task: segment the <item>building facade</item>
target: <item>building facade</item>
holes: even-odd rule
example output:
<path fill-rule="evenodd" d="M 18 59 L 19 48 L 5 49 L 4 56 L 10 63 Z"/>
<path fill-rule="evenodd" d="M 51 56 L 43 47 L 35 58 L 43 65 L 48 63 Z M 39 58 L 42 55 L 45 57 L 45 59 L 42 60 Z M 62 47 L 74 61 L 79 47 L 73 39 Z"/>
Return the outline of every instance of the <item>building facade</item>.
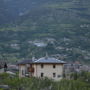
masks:
<path fill-rule="evenodd" d="M 57 80 L 61 80 L 63 77 L 63 67 L 65 63 L 66 62 L 53 58 L 48 57 L 45 57 L 41 58 L 37 60 L 32 60 L 34 61 L 30 60 L 24 60 L 18 63 L 19 67 L 19 77 L 37 77 L 42 78 L 47 77 L 51 79 Z"/>

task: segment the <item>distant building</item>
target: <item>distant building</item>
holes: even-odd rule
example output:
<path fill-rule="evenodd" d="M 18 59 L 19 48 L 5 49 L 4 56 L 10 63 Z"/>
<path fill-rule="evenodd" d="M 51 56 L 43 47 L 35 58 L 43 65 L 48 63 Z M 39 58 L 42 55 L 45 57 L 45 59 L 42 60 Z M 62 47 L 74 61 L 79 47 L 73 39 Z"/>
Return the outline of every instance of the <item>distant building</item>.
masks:
<path fill-rule="evenodd" d="M 32 77 L 38 77 L 42 78 L 47 77 L 51 79 L 57 80 L 61 80 L 63 77 L 63 67 L 65 63 L 64 61 L 49 57 L 44 57 L 42 58 L 41 58 L 37 60 L 24 60 L 18 63 L 19 67 L 19 77 L 27 77 L 25 76 Z"/>
<path fill-rule="evenodd" d="M 90 67 L 87 65 L 83 65 L 78 62 L 74 62 L 76 63 L 73 63 L 69 64 L 71 63 L 64 64 L 64 70 L 65 78 L 70 79 L 70 75 L 73 73 L 80 73 L 83 72 L 81 71 L 90 72 Z"/>

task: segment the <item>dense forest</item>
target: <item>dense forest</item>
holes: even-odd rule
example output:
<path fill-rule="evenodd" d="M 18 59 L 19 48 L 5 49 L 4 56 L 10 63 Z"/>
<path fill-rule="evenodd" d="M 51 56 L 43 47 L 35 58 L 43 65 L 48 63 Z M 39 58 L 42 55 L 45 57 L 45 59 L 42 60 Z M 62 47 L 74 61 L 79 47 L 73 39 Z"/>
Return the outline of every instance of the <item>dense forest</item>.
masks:
<path fill-rule="evenodd" d="M 90 19 L 90 1 L 88 0 L 0 0 L 0 60 L 4 60 L 13 61 L 21 60 L 23 58 L 32 58 L 30 57 L 35 56 L 38 58 L 44 56 L 47 51 L 50 56 L 54 56 L 57 58 L 62 59 L 68 61 L 77 61 L 90 63 Z M 44 46 L 40 46 L 36 45 L 37 41 L 39 44 L 43 43 L 46 45 Z"/>

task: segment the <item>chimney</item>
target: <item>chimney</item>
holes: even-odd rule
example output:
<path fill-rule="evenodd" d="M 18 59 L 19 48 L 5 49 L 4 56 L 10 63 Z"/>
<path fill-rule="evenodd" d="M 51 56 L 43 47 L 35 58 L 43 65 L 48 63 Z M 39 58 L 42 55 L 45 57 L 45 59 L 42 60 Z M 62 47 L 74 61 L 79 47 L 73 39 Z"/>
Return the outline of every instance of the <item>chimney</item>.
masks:
<path fill-rule="evenodd" d="M 32 59 L 33 62 L 37 59 L 33 56 Z"/>
<path fill-rule="evenodd" d="M 47 51 L 46 54 L 45 59 L 49 59 L 47 58 L 49 57 Z"/>

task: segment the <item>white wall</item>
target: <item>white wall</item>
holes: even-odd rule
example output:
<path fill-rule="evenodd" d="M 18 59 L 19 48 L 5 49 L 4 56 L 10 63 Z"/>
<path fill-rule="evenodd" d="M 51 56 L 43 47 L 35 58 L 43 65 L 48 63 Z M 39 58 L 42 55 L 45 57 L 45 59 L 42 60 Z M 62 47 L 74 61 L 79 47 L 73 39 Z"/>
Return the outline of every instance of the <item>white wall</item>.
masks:
<path fill-rule="evenodd" d="M 59 80 L 62 79 L 63 71 L 63 65 L 59 64 L 56 64 L 56 68 L 53 68 L 53 64 L 44 64 L 44 66 L 45 67 L 41 68 L 41 64 L 35 64 L 34 67 L 35 71 L 34 72 L 34 76 L 37 77 L 41 77 L 41 73 L 44 73 L 44 77 L 47 77 L 55 80 Z M 56 77 L 53 77 L 53 73 L 56 73 Z M 62 77 L 58 77 L 58 75 L 60 76 Z"/>
<path fill-rule="evenodd" d="M 25 77 L 25 68 L 26 70 L 25 66 L 26 65 L 19 65 L 19 77 Z M 23 75 L 22 73 L 23 70 Z"/>

